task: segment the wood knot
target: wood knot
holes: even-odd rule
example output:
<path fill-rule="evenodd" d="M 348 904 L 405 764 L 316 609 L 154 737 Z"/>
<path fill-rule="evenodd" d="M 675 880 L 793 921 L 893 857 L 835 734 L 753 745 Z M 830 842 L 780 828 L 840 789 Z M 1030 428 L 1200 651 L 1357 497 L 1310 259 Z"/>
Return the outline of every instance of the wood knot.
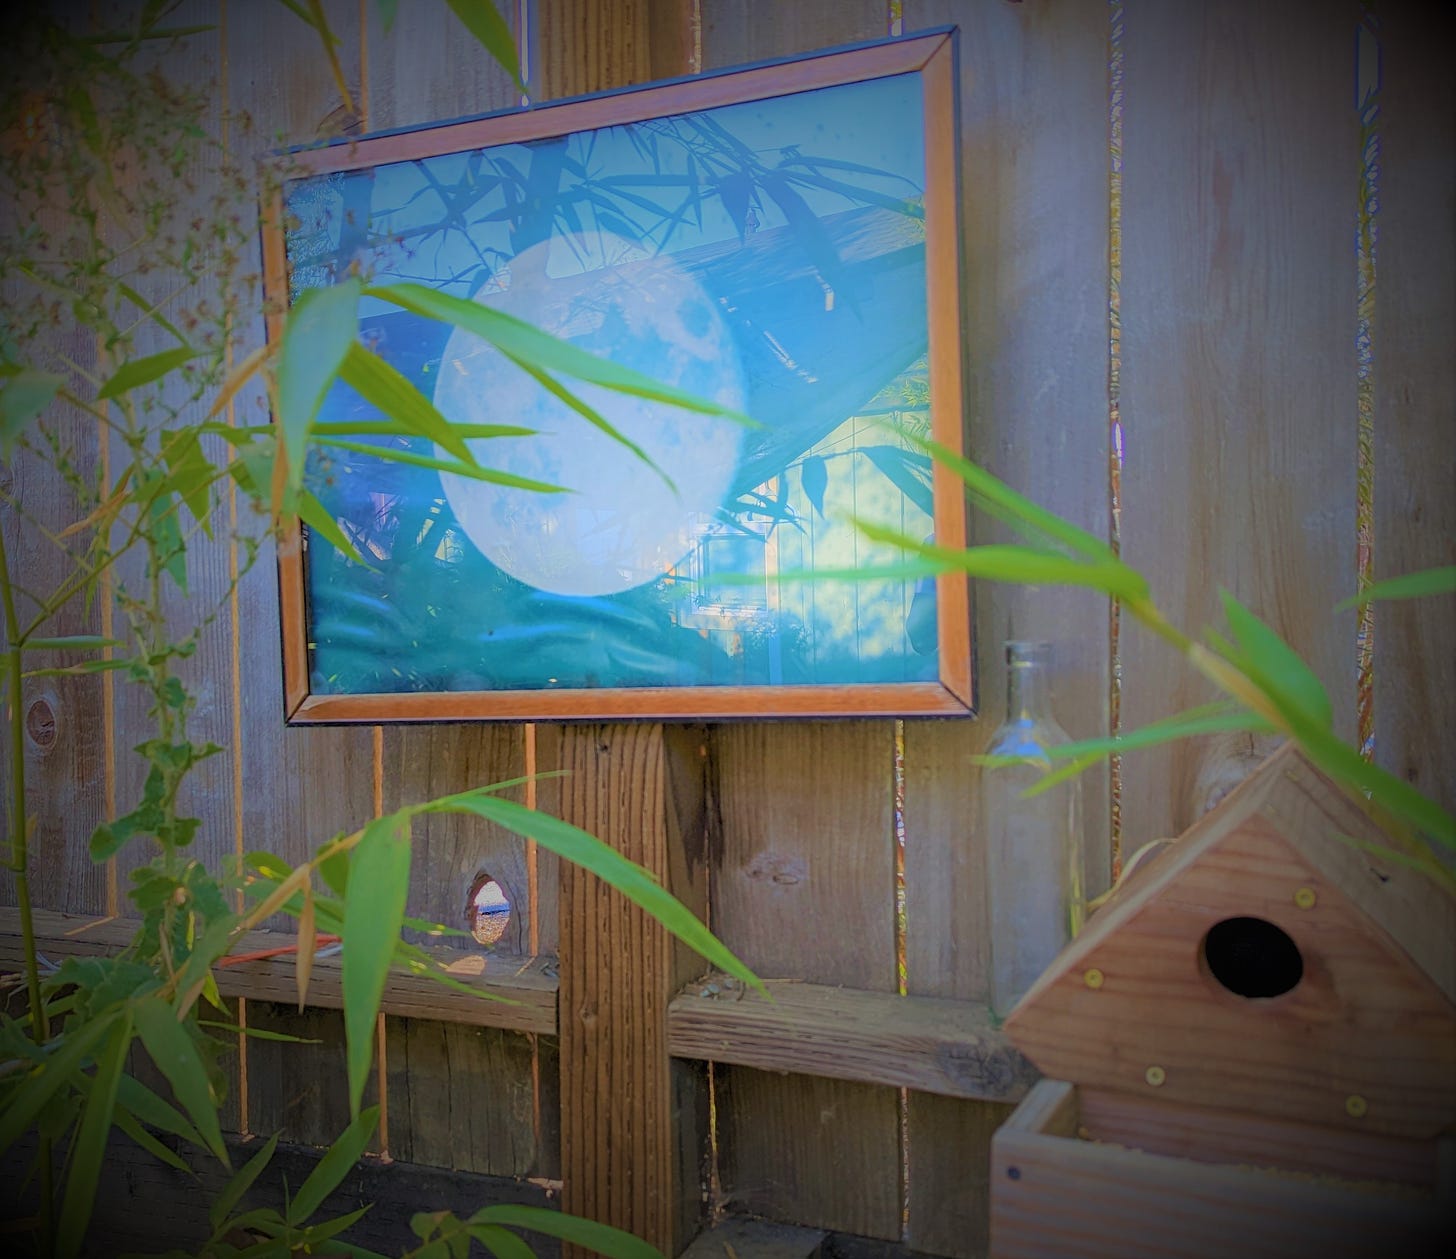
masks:
<path fill-rule="evenodd" d="M 745 873 L 748 878 L 784 886 L 794 885 L 804 880 L 807 875 L 807 866 L 804 858 L 764 852 L 755 855 L 746 865 Z"/>
<path fill-rule="evenodd" d="M 25 716 L 25 727 L 28 738 L 40 751 L 48 751 L 55 745 L 57 738 L 57 722 L 54 708 L 48 697 L 40 697 L 33 701 L 27 709 Z"/>

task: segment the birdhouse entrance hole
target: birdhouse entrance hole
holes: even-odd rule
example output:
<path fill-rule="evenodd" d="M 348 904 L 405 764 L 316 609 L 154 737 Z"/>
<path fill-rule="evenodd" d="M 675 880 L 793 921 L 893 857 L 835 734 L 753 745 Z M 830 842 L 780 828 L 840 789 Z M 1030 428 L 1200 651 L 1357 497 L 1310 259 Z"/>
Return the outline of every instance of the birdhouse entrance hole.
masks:
<path fill-rule="evenodd" d="M 494 945 L 503 937 L 510 919 L 511 906 L 501 885 L 487 874 L 480 874 L 470 888 L 468 903 L 472 935 L 481 944 Z"/>
<path fill-rule="evenodd" d="M 1299 948 L 1287 933 L 1269 921 L 1254 917 L 1234 917 L 1215 924 L 1204 937 L 1203 954 L 1212 977 L 1227 990 L 1245 998 L 1270 998 L 1290 992 L 1303 978 L 1304 964 Z"/>

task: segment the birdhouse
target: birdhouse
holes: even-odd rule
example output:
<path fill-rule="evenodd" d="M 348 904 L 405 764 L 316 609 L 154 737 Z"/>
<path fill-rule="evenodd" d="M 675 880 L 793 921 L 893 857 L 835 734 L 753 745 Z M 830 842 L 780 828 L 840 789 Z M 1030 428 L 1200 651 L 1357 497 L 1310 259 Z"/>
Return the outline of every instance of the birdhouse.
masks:
<path fill-rule="evenodd" d="M 1045 1076 L 995 1139 L 992 1215 L 993 1255 L 1032 1255 L 1419 1255 L 1456 1237 L 1456 1187 L 1439 1182 L 1452 1174 L 1448 1130 L 1456 1130 L 1456 900 L 1427 876 L 1390 857 L 1394 844 L 1350 797 L 1289 746 L 1272 756 L 1239 788 L 1114 895 L 1015 1008 L 1005 1026 L 1014 1042 Z"/>

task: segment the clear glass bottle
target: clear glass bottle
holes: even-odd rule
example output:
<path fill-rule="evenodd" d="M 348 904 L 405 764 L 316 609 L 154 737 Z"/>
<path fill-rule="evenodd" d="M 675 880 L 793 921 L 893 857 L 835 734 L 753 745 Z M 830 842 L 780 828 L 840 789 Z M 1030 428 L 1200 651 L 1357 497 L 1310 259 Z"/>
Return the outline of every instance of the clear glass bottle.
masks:
<path fill-rule="evenodd" d="M 986 749 L 987 756 L 1031 757 L 1037 763 L 981 768 L 977 815 L 987 854 L 987 894 L 990 934 L 990 1001 L 993 1017 L 1002 1019 L 1081 927 L 1085 910 L 1080 778 L 1069 779 L 1041 794 L 1022 800 L 1021 793 L 1045 773 L 1047 748 L 1071 741 L 1051 715 L 1049 699 L 1050 645 L 1013 640 L 1007 643 L 1007 715 Z"/>

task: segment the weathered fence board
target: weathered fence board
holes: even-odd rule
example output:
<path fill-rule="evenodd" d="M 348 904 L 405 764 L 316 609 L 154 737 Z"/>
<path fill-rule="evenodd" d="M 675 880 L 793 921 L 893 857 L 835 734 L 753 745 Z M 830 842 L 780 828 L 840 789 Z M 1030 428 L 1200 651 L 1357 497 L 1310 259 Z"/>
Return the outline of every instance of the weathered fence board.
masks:
<path fill-rule="evenodd" d="M 1338 731 L 1347 738 L 1355 732 L 1353 614 L 1333 615 L 1334 605 L 1354 591 L 1356 413 L 1354 233 L 1360 157 L 1352 88 L 1353 15 L 1319 4 L 1127 3 L 1124 112 L 1122 416 L 1126 435 L 1123 516 L 1124 555 L 1147 575 L 1169 620 L 1193 633 L 1222 620 L 1218 591 L 1224 586 L 1302 652 L 1331 691 Z M 1123 819 L 1128 848 L 1181 831 L 1195 816 L 1216 748 L 1181 743 L 1129 757 Z M 1128 730 L 1213 698 L 1184 662 L 1149 635 L 1131 628 L 1123 649 L 1123 718 Z"/>
<path fill-rule="evenodd" d="M 906 3 L 904 29 L 952 23 L 960 27 L 963 256 L 971 455 L 1007 482 L 1102 538 L 1108 533 L 1107 270 L 1107 10 L 1073 2 L 1040 4 Z M 1005 713 L 1003 642 L 1010 637 L 1047 638 L 1056 652 L 1053 709 L 1074 739 L 1108 732 L 1108 611 L 1106 601 L 1087 591 L 1032 590 L 978 582 L 975 590 L 980 716 L 973 722 L 905 722 L 905 829 L 906 981 L 910 993 L 985 1000 L 988 944 L 983 889 L 984 847 L 975 822 L 977 771 L 972 761 Z M 1004 1109 L 991 1103 L 952 1103 L 912 1091 L 907 1107 L 908 1241 L 916 1249 L 966 1256 L 985 1253 L 987 1142 Z M 1107 883 L 1109 819 L 1106 774 L 1098 770 L 1082 778 L 1088 877 L 1095 890 Z M 974 541 L 1011 540 L 996 522 L 977 516 Z"/>
<path fill-rule="evenodd" d="M 1378 6 L 1382 72 L 1379 96 L 1379 155 L 1374 346 L 1374 576 L 1384 578 L 1427 567 L 1456 564 L 1456 286 L 1456 181 L 1452 155 L 1456 150 L 1456 86 L 1441 50 L 1451 47 L 1452 13 L 1414 2 Z M 1456 727 L 1456 595 L 1377 605 L 1375 616 L 1373 684 L 1376 759 L 1450 809 L 1456 809 L 1456 779 L 1449 740 Z"/>

